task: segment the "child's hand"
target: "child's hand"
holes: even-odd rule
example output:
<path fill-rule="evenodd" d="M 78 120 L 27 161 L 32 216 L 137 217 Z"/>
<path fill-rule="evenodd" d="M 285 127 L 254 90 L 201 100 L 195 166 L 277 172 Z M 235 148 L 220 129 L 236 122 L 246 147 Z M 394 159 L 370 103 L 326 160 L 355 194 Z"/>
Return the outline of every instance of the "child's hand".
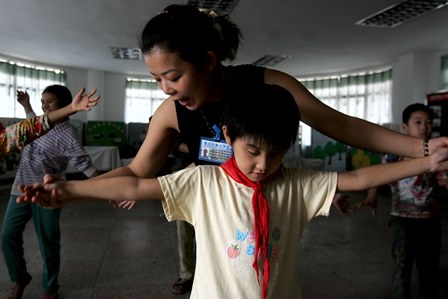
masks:
<path fill-rule="evenodd" d="M 439 186 L 444 187 L 448 189 L 448 172 L 439 172 L 437 176 L 437 181 Z"/>
<path fill-rule="evenodd" d="M 93 97 L 97 90 L 96 88 L 92 89 L 88 94 L 84 95 L 85 89 L 86 88 L 82 88 L 76 95 L 73 99 L 72 103 L 72 107 L 74 111 L 90 111 L 92 107 L 94 107 L 98 104 L 100 97 L 101 96 L 97 96 Z"/>
<path fill-rule="evenodd" d="M 375 215 L 377 210 L 377 198 L 369 198 L 369 197 L 364 200 L 364 201 L 357 203 L 354 205 L 354 209 L 357 210 L 363 207 L 370 207 L 372 215 Z"/>
<path fill-rule="evenodd" d="M 18 90 L 17 93 L 17 100 L 21 105 L 25 107 L 25 106 L 30 105 L 29 96 L 27 92 L 28 91 L 23 92 Z"/>
<path fill-rule="evenodd" d="M 333 204 L 339 211 L 344 217 L 351 216 L 351 215 L 353 212 L 353 206 L 349 203 L 347 194 L 346 196 L 340 193 L 336 193 L 333 199 Z"/>
<path fill-rule="evenodd" d="M 44 208 L 48 208 L 51 202 L 51 194 L 50 194 L 44 190 L 45 183 L 40 182 L 32 185 L 19 185 L 19 189 L 23 194 L 16 199 L 17 204 L 26 202 L 29 203 L 34 203 Z"/>
<path fill-rule="evenodd" d="M 47 208 L 56 209 L 65 205 L 70 201 L 64 200 L 63 202 L 60 198 L 61 194 L 60 193 L 65 183 L 62 179 L 54 175 L 46 174 L 44 177 L 44 182 L 39 182 L 29 186 L 25 185 L 20 185 L 19 190 L 24 194 L 17 198 L 16 202 L 21 203 L 25 202 L 38 204 L 40 207 Z"/>
<path fill-rule="evenodd" d="M 373 188 L 368 190 L 367 198 L 365 200 L 354 205 L 354 209 L 357 210 L 363 207 L 365 207 L 370 206 L 372 215 L 375 215 L 377 210 L 377 206 L 378 190 L 377 188 Z"/>
<path fill-rule="evenodd" d="M 448 147 L 447 137 L 438 137 L 436 138 L 431 138 L 429 141 L 429 154 L 431 154 L 437 150 L 442 148 L 447 149 Z"/>
<path fill-rule="evenodd" d="M 439 148 L 434 151 L 429 157 L 430 158 L 429 165 L 429 171 L 432 172 L 443 171 L 447 171 L 448 169 L 448 149 L 446 148 Z"/>

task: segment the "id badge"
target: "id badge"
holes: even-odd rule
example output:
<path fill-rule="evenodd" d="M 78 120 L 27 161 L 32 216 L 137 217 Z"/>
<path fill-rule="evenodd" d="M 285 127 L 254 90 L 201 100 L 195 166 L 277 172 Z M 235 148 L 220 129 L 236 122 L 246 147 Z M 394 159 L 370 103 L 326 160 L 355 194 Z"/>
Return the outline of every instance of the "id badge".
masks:
<path fill-rule="evenodd" d="M 203 161 L 221 164 L 225 162 L 232 156 L 233 152 L 232 147 L 225 142 L 225 140 L 216 140 L 212 138 L 205 137 L 201 137 L 199 151 L 198 159 Z"/>

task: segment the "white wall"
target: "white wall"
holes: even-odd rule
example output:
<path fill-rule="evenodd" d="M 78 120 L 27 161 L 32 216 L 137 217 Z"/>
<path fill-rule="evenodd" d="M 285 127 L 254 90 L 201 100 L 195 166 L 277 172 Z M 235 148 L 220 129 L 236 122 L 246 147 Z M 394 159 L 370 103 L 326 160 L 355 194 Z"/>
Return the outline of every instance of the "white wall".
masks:
<path fill-rule="evenodd" d="M 85 70 L 73 68 L 64 68 L 67 74 L 67 87 L 71 90 L 73 94 L 85 86 L 89 91 L 93 88 L 97 88 L 97 94 L 101 96 L 100 104 L 89 112 L 83 112 L 75 114 L 72 118 L 84 121 L 91 120 L 124 121 L 125 91 L 125 86 L 127 75 L 114 73 L 91 70 Z"/>
<path fill-rule="evenodd" d="M 401 56 L 392 64 L 393 92 L 392 113 L 393 123 L 401 123 L 401 115 L 404 108 L 410 104 L 418 102 L 425 103 L 427 94 L 438 90 L 440 85 L 440 70 L 441 56 L 448 53 L 448 49 L 443 51 L 433 52 L 419 52 L 407 53 Z"/>

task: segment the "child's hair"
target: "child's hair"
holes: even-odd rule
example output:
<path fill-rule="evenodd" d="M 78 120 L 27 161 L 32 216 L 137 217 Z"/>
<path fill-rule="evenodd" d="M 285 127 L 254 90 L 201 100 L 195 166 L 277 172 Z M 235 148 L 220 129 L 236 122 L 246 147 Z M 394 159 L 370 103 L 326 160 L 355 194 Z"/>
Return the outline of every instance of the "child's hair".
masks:
<path fill-rule="evenodd" d="M 223 116 L 223 125 L 227 126 L 228 135 L 233 143 L 237 138 L 246 137 L 254 138 L 258 142 L 262 143 L 264 142 L 271 146 L 275 146 L 284 149 L 288 149 L 296 140 L 300 119 L 300 115 L 298 107 L 292 95 L 285 89 L 279 86 L 264 84 L 259 89 L 247 91 L 231 96 Z"/>
<path fill-rule="evenodd" d="M 54 95 L 58 100 L 58 108 L 62 108 L 71 104 L 72 100 L 72 95 L 70 91 L 67 87 L 60 85 L 51 85 L 46 87 L 42 93 L 50 93 Z"/>
<path fill-rule="evenodd" d="M 428 106 L 421 103 L 415 103 L 408 106 L 403 110 L 402 115 L 402 120 L 403 124 L 407 124 L 412 114 L 413 113 L 419 111 L 426 112 L 431 120 L 432 119 L 434 118 L 434 114 L 432 109 L 428 107 Z"/>
<path fill-rule="evenodd" d="M 170 5 L 160 12 L 154 17 L 148 21 L 141 34 L 139 42 L 140 48 L 143 54 L 149 53 L 155 48 L 159 48 L 166 51 L 179 54 L 182 59 L 198 66 L 204 62 L 206 51 L 212 51 L 216 53 L 218 61 L 221 62 L 227 59 L 231 61 L 235 58 L 241 37 L 240 29 L 230 21 L 228 15 L 217 15 L 215 12 L 203 10 L 187 5 L 175 5 Z"/>

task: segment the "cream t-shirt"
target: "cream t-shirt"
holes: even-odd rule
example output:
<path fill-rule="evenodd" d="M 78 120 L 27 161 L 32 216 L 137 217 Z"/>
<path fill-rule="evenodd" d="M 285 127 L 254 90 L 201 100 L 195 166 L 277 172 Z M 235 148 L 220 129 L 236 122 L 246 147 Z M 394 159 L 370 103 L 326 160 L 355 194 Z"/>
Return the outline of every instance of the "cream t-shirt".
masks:
<path fill-rule="evenodd" d="M 196 234 L 197 258 L 194 283 L 190 298 L 208 299 L 213 298 L 261 298 L 261 285 L 258 284 L 255 271 L 252 266 L 254 258 L 254 240 L 252 200 L 253 189 L 236 182 L 220 167 L 207 165 L 187 169 L 159 178 L 165 198 L 162 202 L 163 208 L 168 221 L 181 220 L 189 222 L 194 226 Z M 265 186 L 264 193 L 270 207 L 269 241 L 270 277 L 268 285 L 268 298 L 301 298 L 298 276 L 298 257 L 300 237 L 306 223 L 314 217 L 321 215 L 328 215 L 337 184 L 337 173 L 325 172 L 305 169 L 283 168 L 279 176 Z M 260 284 L 262 281 L 262 263 L 259 263 L 260 275 Z"/>

